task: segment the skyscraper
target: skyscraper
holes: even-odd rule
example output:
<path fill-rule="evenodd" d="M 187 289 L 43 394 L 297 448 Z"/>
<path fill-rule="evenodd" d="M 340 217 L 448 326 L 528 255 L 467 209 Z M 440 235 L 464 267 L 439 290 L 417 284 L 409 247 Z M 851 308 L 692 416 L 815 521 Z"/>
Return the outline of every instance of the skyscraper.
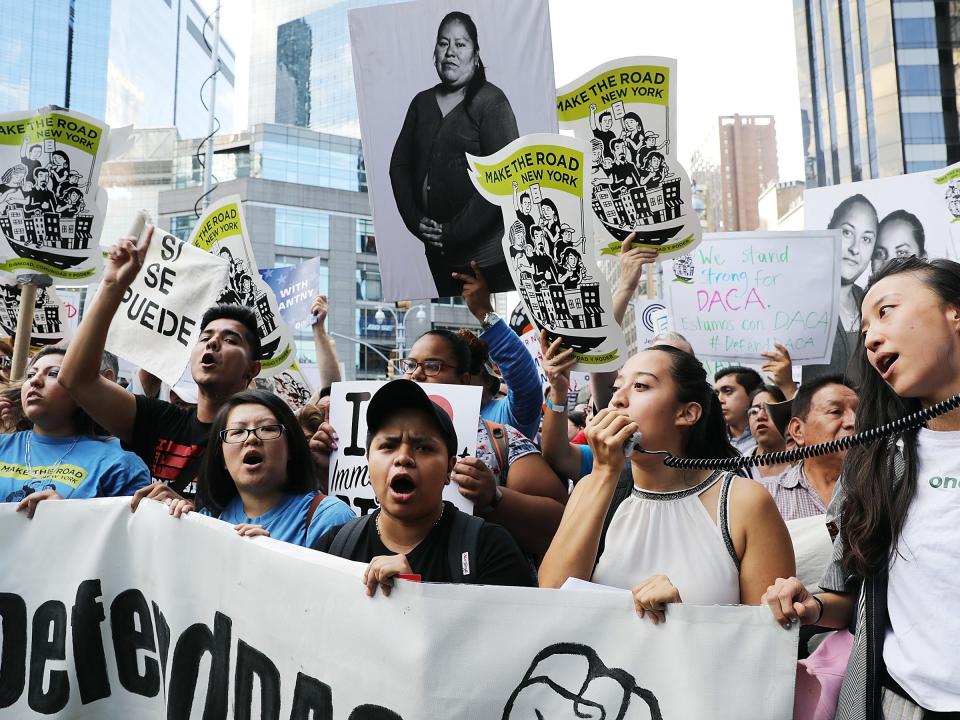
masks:
<path fill-rule="evenodd" d="M 720 161 L 720 174 L 723 212 L 722 221 L 724 231 L 755 231 L 759 224 L 757 202 L 762 190 L 770 183 L 778 180 L 778 170 L 775 123 L 773 115 L 745 116 L 737 115 L 719 117 Z"/>
<path fill-rule="evenodd" d="M 249 105 L 249 124 L 273 123 L 294 125 L 328 133 L 359 138 L 360 134 L 351 58 L 347 13 L 351 9 L 381 4 L 392 0 L 273 0 L 253 4 L 252 26 L 259 30 L 252 35 Z"/>
<path fill-rule="evenodd" d="M 794 5 L 807 188 L 933 169 L 960 160 L 960 135 L 955 68 L 960 50 L 960 30 L 952 3 L 939 0 L 832 0 L 794 0 Z"/>
<path fill-rule="evenodd" d="M 66 107 L 104 120 L 112 126 L 132 124 L 139 128 L 175 127 L 186 137 L 203 136 L 207 130 L 207 114 L 200 101 L 201 87 L 211 68 L 211 52 L 202 38 L 206 14 L 196 0 L 37 0 L 33 2 L 4 4 L 3 22 L 0 26 L 0 112 L 32 109 L 52 104 Z M 235 56 L 223 36 L 220 43 L 221 74 L 217 83 L 217 116 L 224 127 L 232 126 Z M 207 37 L 212 45 L 212 27 L 207 28 Z"/>

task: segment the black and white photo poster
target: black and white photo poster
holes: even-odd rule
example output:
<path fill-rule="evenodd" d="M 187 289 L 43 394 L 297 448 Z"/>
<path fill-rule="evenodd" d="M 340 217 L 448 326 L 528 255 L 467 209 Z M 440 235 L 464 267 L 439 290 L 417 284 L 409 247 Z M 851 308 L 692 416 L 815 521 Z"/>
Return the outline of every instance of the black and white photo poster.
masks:
<path fill-rule="evenodd" d="M 628 57 L 607 62 L 557 90 L 557 110 L 561 124 L 590 145 L 589 177 L 593 186 L 592 205 L 597 241 L 602 255 L 618 255 L 622 242 L 630 232 L 636 232 L 640 243 L 658 248 L 660 257 L 689 253 L 701 239 L 700 221 L 692 205 L 690 179 L 677 158 L 676 59 L 661 57 Z"/>
<path fill-rule="evenodd" d="M 550 25 L 547 0 L 520 2 L 509 0 L 422 0 L 349 11 L 349 24 L 363 148 L 385 300 L 454 296 L 462 291 L 452 272 L 469 272 L 471 260 L 476 260 L 494 292 L 512 289 L 512 281 L 500 247 L 503 229 L 500 211 L 480 196 L 469 179 L 466 155 L 489 156 L 525 133 L 557 131 Z"/>
<path fill-rule="evenodd" d="M 105 212 L 105 200 L 101 207 L 97 202 L 99 172 L 107 153 L 109 128 L 99 120 L 68 110 L 47 111 L 37 110 L 0 115 L 0 270 L 13 274 L 28 272 L 42 273 L 68 284 L 86 284 L 96 279 L 102 266 L 98 243 Z"/>
<path fill-rule="evenodd" d="M 628 351 L 621 327 L 613 317 L 611 293 L 605 278 L 598 270 L 590 218 L 590 188 L 587 184 L 586 149 L 582 141 L 566 136 L 551 134 L 535 134 L 521 137 L 497 153 L 487 157 L 469 157 L 471 177 L 477 188 L 489 201 L 499 206 L 506 230 L 502 238 L 502 251 L 529 316 L 553 337 L 562 336 L 564 346 L 574 350 L 577 358 L 576 372 L 593 372 L 618 369 L 624 362 Z"/>

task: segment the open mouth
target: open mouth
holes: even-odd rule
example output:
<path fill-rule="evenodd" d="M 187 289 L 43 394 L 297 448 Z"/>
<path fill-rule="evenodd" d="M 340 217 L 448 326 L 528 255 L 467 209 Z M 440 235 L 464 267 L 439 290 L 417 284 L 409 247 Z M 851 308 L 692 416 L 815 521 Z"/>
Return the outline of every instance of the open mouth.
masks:
<path fill-rule="evenodd" d="M 25 402 L 30 402 L 44 399 L 41 393 L 35 391 L 31 391 L 33 392 L 28 393 L 25 399 Z"/>
<path fill-rule="evenodd" d="M 402 502 L 410 499 L 416 489 L 416 485 L 408 475 L 397 475 L 392 478 L 390 482 L 389 489 L 392 496 L 397 500 Z"/>
<path fill-rule="evenodd" d="M 210 352 L 205 352 L 202 356 L 200 362 L 202 366 L 207 367 L 213 367 L 216 363 L 216 358 L 214 354 Z"/>
<path fill-rule="evenodd" d="M 895 353 L 883 353 L 876 358 L 876 366 L 881 375 L 884 380 L 888 379 L 891 374 L 895 364 L 899 358 L 899 354 Z"/>
<path fill-rule="evenodd" d="M 260 467 L 263 462 L 263 454 L 256 450 L 251 450 L 243 455 L 243 465 L 248 469 L 255 469 Z"/>

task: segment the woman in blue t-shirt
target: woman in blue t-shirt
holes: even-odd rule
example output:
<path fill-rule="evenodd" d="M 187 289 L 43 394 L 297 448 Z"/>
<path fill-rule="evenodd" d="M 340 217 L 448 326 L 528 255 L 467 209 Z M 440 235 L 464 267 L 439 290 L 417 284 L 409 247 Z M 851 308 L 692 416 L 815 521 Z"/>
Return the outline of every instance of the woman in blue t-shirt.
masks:
<path fill-rule="evenodd" d="M 32 424 L 32 429 L 0 436 L 0 502 L 18 502 L 17 509 L 32 517 L 39 502 L 50 499 L 128 496 L 151 481 L 148 469 L 136 455 L 124 451 L 116 440 L 97 437 L 95 423 L 76 404 L 57 380 L 65 349 L 61 347 L 48 347 L 40 351 L 30 362 L 20 393 L 23 414 Z M 0 402 L 0 414 L 9 409 L 8 399 Z"/>
<path fill-rule="evenodd" d="M 309 548 L 326 531 L 353 518 L 354 514 L 342 500 L 320 493 L 307 442 L 293 413 L 283 400 L 271 393 L 256 390 L 238 393 L 225 403 L 211 424 L 211 434 L 198 480 L 197 507 L 200 511 L 235 525 L 238 533 L 248 537 L 263 535 Z M 175 515 L 194 506 L 185 499 L 171 502 Z"/>

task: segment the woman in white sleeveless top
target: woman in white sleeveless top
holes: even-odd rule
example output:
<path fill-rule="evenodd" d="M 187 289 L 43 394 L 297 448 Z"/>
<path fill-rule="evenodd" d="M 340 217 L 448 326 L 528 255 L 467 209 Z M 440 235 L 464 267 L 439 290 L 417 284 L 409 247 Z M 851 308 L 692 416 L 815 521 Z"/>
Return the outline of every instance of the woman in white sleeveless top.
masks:
<path fill-rule="evenodd" d="M 560 587 L 570 576 L 632 590 L 638 614 L 663 622 L 666 603 L 723 604 L 757 604 L 772 580 L 793 574 L 795 566 L 790 536 L 770 495 L 756 482 L 721 472 L 671 469 L 663 465 L 663 455 L 633 452 L 626 469 L 623 445 L 636 430 L 642 433 L 641 447 L 688 457 L 729 457 L 736 453 L 728 441 L 718 400 L 707 382 L 704 367 L 692 355 L 668 346 L 655 346 L 633 356 L 620 371 L 610 407 L 599 412 L 587 429 L 587 438 L 594 455 L 593 471 L 578 483 L 566 507 L 561 524 L 539 570 L 540 586 Z"/>

